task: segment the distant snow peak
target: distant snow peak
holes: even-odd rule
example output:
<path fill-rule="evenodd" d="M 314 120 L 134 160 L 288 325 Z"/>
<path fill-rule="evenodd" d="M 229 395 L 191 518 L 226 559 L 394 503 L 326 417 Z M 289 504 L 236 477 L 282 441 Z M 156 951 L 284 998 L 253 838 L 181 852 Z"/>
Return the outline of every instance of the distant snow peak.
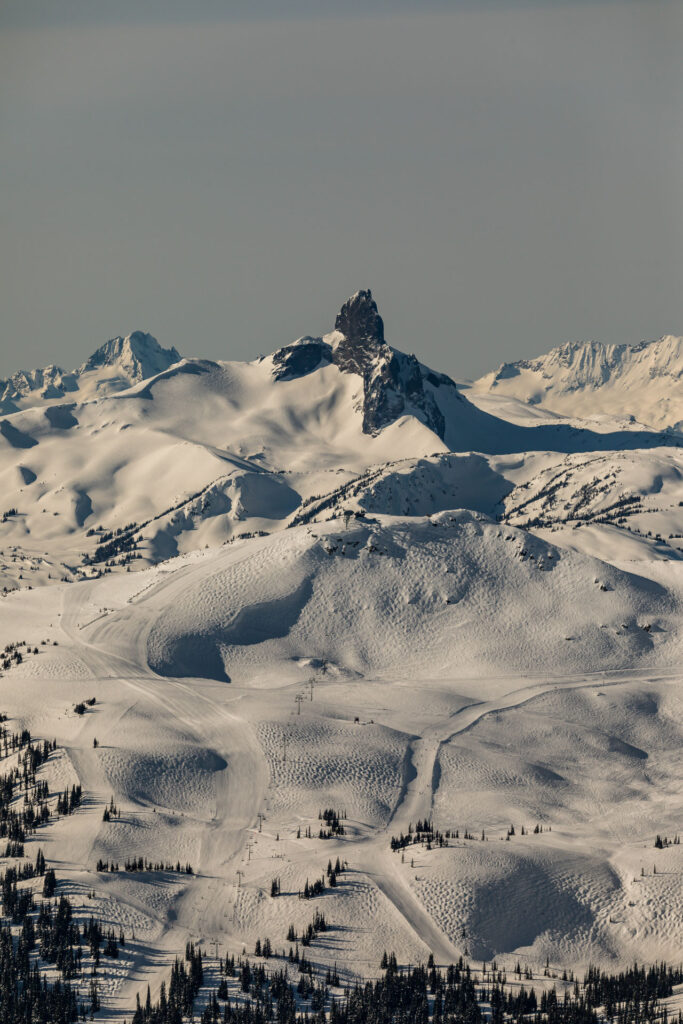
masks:
<path fill-rule="evenodd" d="M 597 388 L 627 374 L 636 367 L 649 378 L 666 377 L 676 380 L 683 379 L 683 338 L 668 335 L 658 341 L 642 342 L 636 345 L 605 345 L 594 341 L 566 343 L 535 359 L 502 364 L 493 377 L 494 383 L 517 376 L 524 369 L 540 373 L 545 379 L 553 381 L 554 386 L 568 391 L 586 387 Z"/>
<path fill-rule="evenodd" d="M 73 375 L 65 373 L 63 369 L 54 365 L 50 365 L 44 368 L 28 371 L 19 371 L 6 380 L 0 382 L 0 412 L 11 413 L 18 411 L 18 403 L 32 392 L 39 392 L 42 399 L 62 398 L 66 391 L 74 389 Z"/>
<path fill-rule="evenodd" d="M 29 371 L 19 371 L 6 380 L 0 380 L 0 413 L 9 414 L 49 401 L 63 401 L 69 396 L 81 401 L 123 390 L 167 369 L 181 358 L 175 348 L 163 349 L 152 335 L 138 330 L 127 336 L 110 339 L 97 349 L 78 369 L 68 372 L 55 365 Z"/>
<path fill-rule="evenodd" d="M 629 414 L 639 421 L 660 428 L 681 426 L 681 384 L 683 380 L 683 338 L 667 335 L 656 341 L 645 341 L 635 344 L 605 345 L 594 341 L 566 343 L 537 358 L 501 364 L 497 371 L 482 378 L 473 385 L 474 392 L 489 391 L 510 396 L 533 405 L 539 404 L 559 414 L 580 416 L 600 414 L 625 417 Z"/>
<path fill-rule="evenodd" d="M 138 382 L 163 371 L 180 360 L 180 355 L 175 348 L 163 349 L 152 335 L 141 331 L 135 331 L 126 337 L 119 336 L 109 340 L 97 349 L 83 365 L 78 372 L 83 373 L 109 366 L 115 367 L 132 383 Z"/>

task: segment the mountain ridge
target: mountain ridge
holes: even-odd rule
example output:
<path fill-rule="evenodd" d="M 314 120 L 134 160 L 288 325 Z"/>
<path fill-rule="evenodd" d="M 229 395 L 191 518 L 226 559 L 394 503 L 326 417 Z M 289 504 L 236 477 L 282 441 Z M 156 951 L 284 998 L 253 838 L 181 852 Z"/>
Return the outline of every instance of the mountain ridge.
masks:
<path fill-rule="evenodd" d="M 604 344 L 594 341 L 565 343 L 536 358 L 503 363 L 497 370 L 478 379 L 472 386 L 473 393 L 498 393 L 566 415 L 593 415 L 597 413 L 626 416 L 658 428 L 666 427 L 681 430 L 683 426 L 683 337 L 666 335 L 655 341 L 644 341 L 637 344 Z"/>
<path fill-rule="evenodd" d="M 429 514 L 461 506 L 500 516 L 511 514 L 542 529 L 563 529 L 598 521 L 635 551 L 654 550 L 659 558 L 679 558 L 680 514 L 681 436 L 606 418 L 591 421 L 546 414 L 510 398 L 462 393 L 450 379 L 388 345 L 373 294 L 364 289 L 344 303 L 328 335 L 304 338 L 248 363 L 181 358 L 141 332 L 111 340 L 86 361 L 76 388 L 55 399 L 44 385 L 29 392 L 25 407 L 0 417 L 0 470 L 5 512 L 0 512 L 3 542 L 43 560 L 40 579 L 56 577 L 52 566 L 70 566 L 75 575 L 102 565 L 128 567 L 134 555 L 150 564 L 201 547 L 216 547 L 246 533 L 277 532 L 301 522 L 356 513 Z M 0 587 L 15 588 L 24 564 L 12 555 L 1 564 Z M 625 463 L 638 464 L 637 472 L 625 473 Z"/>
<path fill-rule="evenodd" d="M 362 432 L 373 436 L 405 414 L 414 416 L 446 443 L 447 417 L 443 406 L 462 401 L 494 414 L 498 411 L 490 401 L 506 398 L 567 418 L 589 419 L 604 416 L 661 429 L 683 431 L 683 337 L 668 334 L 658 340 L 629 344 L 605 344 L 593 341 L 565 343 L 538 357 L 506 362 L 461 390 L 452 378 L 425 365 L 415 356 L 391 347 L 385 339 L 384 323 L 370 289 L 360 289 L 341 306 L 332 331 L 322 336 L 305 335 L 257 360 L 272 360 L 274 381 L 293 381 L 332 364 L 342 373 L 359 375 L 363 386 L 358 401 L 363 414 Z M 0 414 L 11 414 L 44 402 L 82 401 L 121 392 L 165 372 L 182 359 L 175 347 L 163 348 L 153 335 L 137 330 L 105 341 L 77 368 L 68 372 L 55 363 L 31 371 L 19 370 L 0 382 Z M 189 359 L 188 364 L 209 363 L 213 361 Z"/>

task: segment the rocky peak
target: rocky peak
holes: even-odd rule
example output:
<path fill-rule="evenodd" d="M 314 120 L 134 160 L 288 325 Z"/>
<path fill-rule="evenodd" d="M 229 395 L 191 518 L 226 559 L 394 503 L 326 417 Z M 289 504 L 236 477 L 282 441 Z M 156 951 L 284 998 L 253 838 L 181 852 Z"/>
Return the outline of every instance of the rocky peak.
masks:
<path fill-rule="evenodd" d="M 371 293 L 368 289 L 358 291 L 345 302 L 337 315 L 335 323 L 335 330 L 339 331 L 351 343 L 361 345 L 368 343 L 384 344 L 384 324 Z"/>
<path fill-rule="evenodd" d="M 163 349 L 152 335 L 135 330 L 131 335 L 111 339 L 98 348 L 78 369 L 68 372 L 54 365 L 31 371 L 19 371 L 6 380 L 0 380 L 0 413 L 7 414 L 38 405 L 45 401 L 60 401 L 74 397 L 81 401 L 127 389 L 132 385 L 166 370 L 181 358 L 175 348 Z"/>
<path fill-rule="evenodd" d="M 414 355 L 407 355 L 392 348 L 385 342 L 383 321 L 369 289 L 356 292 L 342 307 L 336 319 L 335 330 L 341 337 L 334 341 L 331 360 L 344 372 L 358 373 L 363 379 L 363 433 L 374 435 L 403 415 L 414 415 L 443 439 L 445 427 L 444 417 L 435 398 L 434 389 L 444 384 L 455 387 L 449 378 L 434 375 L 421 365 Z M 431 385 L 425 389 L 425 380 Z"/>
<path fill-rule="evenodd" d="M 175 348 L 163 349 L 152 335 L 139 331 L 134 331 L 130 335 L 111 339 L 98 348 L 81 368 L 80 373 L 104 367 L 116 367 L 124 377 L 132 383 L 140 381 L 163 371 L 180 360 L 180 355 Z"/>
<path fill-rule="evenodd" d="M 278 381 L 293 380 L 307 375 L 332 363 L 343 373 L 356 374 L 362 379 L 363 395 L 362 404 L 364 433 L 374 435 L 404 415 L 412 415 L 421 420 L 443 440 L 445 429 L 445 419 L 436 397 L 446 387 L 452 393 L 457 389 L 452 380 L 444 375 L 434 373 L 420 363 L 414 355 L 407 355 L 392 348 L 385 342 L 383 321 L 369 289 L 358 291 L 344 303 L 335 320 L 335 330 L 323 338 L 303 337 L 293 344 L 279 350 L 272 357 L 274 378 Z"/>
<path fill-rule="evenodd" d="M 333 348 L 333 360 L 343 372 L 357 373 L 363 376 L 383 357 L 390 357 L 390 351 L 384 340 L 384 325 L 370 290 L 361 290 L 346 301 L 337 315 L 335 323 L 335 331 L 341 336 L 335 342 Z"/>

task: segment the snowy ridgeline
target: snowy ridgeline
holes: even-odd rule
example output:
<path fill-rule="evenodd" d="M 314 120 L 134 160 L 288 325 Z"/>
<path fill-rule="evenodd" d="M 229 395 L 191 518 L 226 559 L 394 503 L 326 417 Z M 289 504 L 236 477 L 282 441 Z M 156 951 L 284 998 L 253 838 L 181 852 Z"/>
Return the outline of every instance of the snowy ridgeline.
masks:
<path fill-rule="evenodd" d="M 474 384 L 473 389 L 476 393 L 504 395 L 535 406 L 541 406 L 558 414 L 591 418 L 602 415 L 635 420 L 660 428 L 683 429 L 683 407 L 681 401 L 683 382 L 683 338 L 669 335 L 659 340 L 632 345 L 603 345 L 592 342 L 566 344 L 535 359 L 503 364 L 498 370 L 483 377 Z"/>
<path fill-rule="evenodd" d="M 291 525 L 362 510 L 397 515 L 427 515 L 447 509 L 467 508 L 532 528 L 596 526 L 598 537 L 586 536 L 587 551 L 613 559 L 680 557 L 683 531 L 681 449 L 683 437 L 662 410 L 676 407 L 680 385 L 680 338 L 629 349 L 571 346 L 536 362 L 519 364 L 462 392 L 449 378 L 389 346 L 372 294 L 361 291 L 342 306 L 333 331 L 321 338 L 305 337 L 249 364 L 183 358 L 141 331 L 106 343 L 77 370 L 68 374 L 56 367 L 16 374 L 4 383 L 0 421 L 0 477 L 4 489 L 0 514 L 0 592 L 96 575 L 108 568 L 137 568 L 243 536 L 280 531 Z M 509 389 L 531 372 L 541 374 L 549 396 L 536 406 Z M 658 417 L 640 415 L 635 398 L 655 386 Z M 564 394 L 561 417 L 548 402 Z"/>

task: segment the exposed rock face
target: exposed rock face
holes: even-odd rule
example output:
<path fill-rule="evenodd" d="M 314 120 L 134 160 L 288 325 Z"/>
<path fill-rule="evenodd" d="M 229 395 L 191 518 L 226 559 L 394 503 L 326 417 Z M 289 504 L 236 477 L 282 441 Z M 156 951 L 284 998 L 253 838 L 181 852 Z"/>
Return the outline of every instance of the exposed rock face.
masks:
<path fill-rule="evenodd" d="M 330 346 L 324 343 L 321 338 L 304 337 L 298 341 L 275 352 L 273 356 L 274 376 L 276 380 L 291 380 L 307 375 L 320 367 L 331 362 L 331 353 Z"/>
<path fill-rule="evenodd" d="M 425 391 L 422 367 L 414 355 L 405 355 L 384 345 L 376 360 L 368 366 L 364 374 L 364 407 L 363 432 L 374 435 L 404 414 L 411 414 L 420 419 L 443 440 L 445 429 L 444 417 L 432 393 Z"/>
<path fill-rule="evenodd" d="M 363 431 L 372 436 L 405 414 L 412 414 L 422 421 L 443 440 L 446 422 L 432 390 L 442 387 L 455 388 L 455 384 L 447 376 L 434 373 L 421 365 L 414 355 L 406 355 L 390 347 L 384 339 L 384 325 L 370 290 L 361 290 L 346 301 L 336 317 L 334 333 L 326 337 L 331 340 L 307 337 L 276 352 L 273 357 L 274 375 L 277 380 L 286 380 L 305 375 L 329 363 L 336 365 L 341 372 L 358 374 L 363 380 Z"/>
<path fill-rule="evenodd" d="M 334 362 L 344 372 L 352 372 L 364 375 L 372 363 L 376 361 L 383 353 L 383 349 L 388 349 L 384 340 L 384 325 L 371 294 L 370 290 L 361 290 L 347 300 L 336 317 L 335 330 L 344 336 L 334 344 Z"/>
<path fill-rule="evenodd" d="M 61 367 L 51 365 L 44 368 L 31 371 L 18 371 L 6 380 L 0 380 L 0 413 L 13 413 L 19 410 L 18 402 L 34 391 L 40 392 L 42 397 L 47 399 L 56 398 L 62 398 L 67 391 L 74 390 L 75 385 L 73 374 L 66 373 Z"/>

